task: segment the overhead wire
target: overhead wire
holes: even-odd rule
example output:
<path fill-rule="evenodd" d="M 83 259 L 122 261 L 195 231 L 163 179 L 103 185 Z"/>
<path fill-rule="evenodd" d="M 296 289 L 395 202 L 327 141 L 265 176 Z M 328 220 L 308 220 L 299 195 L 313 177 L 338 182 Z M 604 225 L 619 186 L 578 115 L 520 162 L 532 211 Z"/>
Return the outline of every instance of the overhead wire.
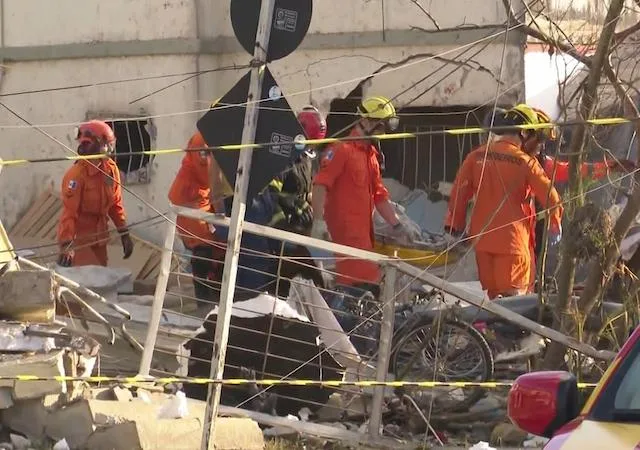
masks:
<path fill-rule="evenodd" d="M 457 128 L 447 128 L 423 131 L 394 133 L 366 136 L 348 136 L 317 139 L 305 139 L 295 140 L 296 143 L 308 145 L 331 144 L 342 142 L 356 141 L 365 139 L 379 141 L 408 139 L 423 136 L 479 134 L 500 131 L 529 130 L 542 130 L 557 127 L 569 127 L 583 124 L 607 126 L 639 122 L 640 117 L 605 117 L 591 119 L 539 124 L 530 124 L 484 127 L 480 126 Z M 214 146 L 206 146 L 188 149 L 179 148 L 117 153 L 115 156 L 165 155 L 206 151 L 236 151 L 248 148 L 253 149 L 269 148 L 282 145 L 282 142 L 264 142 L 249 144 L 234 144 Z M 10 166 L 31 163 L 49 163 L 53 162 L 103 159 L 105 155 L 79 155 L 75 151 L 73 156 L 6 160 L 0 160 L 0 166 Z M 68 149 L 70 147 L 54 138 L 56 142 Z"/>

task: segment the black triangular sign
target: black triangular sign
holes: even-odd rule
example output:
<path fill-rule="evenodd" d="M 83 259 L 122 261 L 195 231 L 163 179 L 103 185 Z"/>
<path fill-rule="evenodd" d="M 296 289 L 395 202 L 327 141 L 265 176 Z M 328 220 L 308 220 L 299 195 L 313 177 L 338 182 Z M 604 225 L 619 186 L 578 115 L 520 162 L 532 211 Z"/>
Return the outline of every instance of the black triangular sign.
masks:
<path fill-rule="evenodd" d="M 268 68 L 265 68 L 259 115 L 255 143 L 284 143 L 280 145 L 276 145 L 258 149 L 253 152 L 249 185 L 247 195 L 247 202 L 251 201 L 276 175 L 286 168 L 295 150 L 293 141 L 296 137 L 303 138 L 304 132 Z M 245 116 L 250 77 L 250 71 L 208 112 L 197 122 L 197 126 L 208 145 L 213 147 L 241 143 L 242 131 Z M 240 152 L 236 150 L 215 150 L 214 154 L 217 162 L 231 186 L 235 185 L 238 162 Z"/>

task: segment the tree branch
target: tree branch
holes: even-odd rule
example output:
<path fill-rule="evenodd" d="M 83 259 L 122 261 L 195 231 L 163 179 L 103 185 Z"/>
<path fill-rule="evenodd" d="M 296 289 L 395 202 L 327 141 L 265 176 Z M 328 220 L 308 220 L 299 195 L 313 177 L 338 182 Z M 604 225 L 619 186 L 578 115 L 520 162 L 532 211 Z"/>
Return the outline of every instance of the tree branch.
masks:
<path fill-rule="evenodd" d="M 593 117 L 597 102 L 597 91 L 603 71 L 606 71 L 606 65 L 610 68 L 609 55 L 616 27 L 624 5 L 624 0 L 611 0 L 605 20 L 605 25 L 599 38 L 595 54 L 592 59 L 579 111 L 580 119 L 585 120 Z M 571 316 L 571 305 L 577 261 L 575 255 L 574 243 L 564 239 L 561 244 L 561 256 L 558 271 L 558 292 L 554 322 L 554 328 L 573 336 L 576 326 L 575 322 L 568 320 Z M 575 129 L 571 142 L 569 160 L 569 185 L 568 194 L 570 198 L 576 198 L 575 204 L 582 205 L 584 201 L 584 196 L 581 181 L 581 167 L 583 162 L 584 148 L 588 135 L 588 126 L 582 121 Z M 564 362 L 565 346 L 552 343 L 548 349 L 543 365 L 545 369 L 559 368 Z M 599 275 L 586 282 L 591 285 L 591 292 L 601 292 L 604 274 L 602 270 L 605 267 L 598 267 L 593 270 L 599 270 Z M 598 262 L 598 265 L 606 265 L 610 259 L 614 257 L 611 253 L 607 251 L 607 260 Z M 637 194 L 638 198 L 638 206 L 640 206 L 640 189 Z M 578 311 L 584 318 L 584 310 Z"/>
<path fill-rule="evenodd" d="M 514 12 L 509 3 L 509 0 L 502 0 L 505 8 L 506 9 L 509 22 L 517 25 L 528 35 L 560 50 L 586 65 L 586 66 L 590 68 L 592 64 L 591 58 L 581 54 L 578 51 L 572 44 L 554 39 L 541 31 L 534 28 L 518 20 Z"/>

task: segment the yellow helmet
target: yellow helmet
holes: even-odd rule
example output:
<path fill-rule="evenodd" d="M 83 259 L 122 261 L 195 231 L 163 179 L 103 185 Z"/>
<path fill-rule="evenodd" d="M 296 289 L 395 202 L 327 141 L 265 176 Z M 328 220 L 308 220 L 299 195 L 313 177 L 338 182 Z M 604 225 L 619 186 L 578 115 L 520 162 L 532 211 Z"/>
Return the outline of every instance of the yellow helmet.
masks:
<path fill-rule="evenodd" d="M 395 108 L 391 102 L 391 100 L 385 97 L 379 96 L 374 96 L 364 99 L 358 107 L 358 112 L 362 118 L 385 121 L 389 124 L 389 126 L 393 131 L 397 128 L 399 120 L 398 119 Z"/>
<path fill-rule="evenodd" d="M 505 117 L 510 125 L 537 125 L 551 123 L 550 117 L 543 111 L 525 104 L 519 104 L 506 111 Z M 544 127 L 546 128 L 528 129 L 531 133 L 536 134 L 538 139 L 543 140 L 555 140 L 557 137 L 557 132 L 556 127 Z"/>
<path fill-rule="evenodd" d="M 556 126 L 552 126 L 554 127 L 544 128 L 537 131 L 542 134 L 543 134 L 546 139 L 551 141 L 555 141 L 558 137 L 559 134 Z M 552 123 L 551 119 L 546 112 L 540 109 L 536 108 L 531 108 L 537 113 L 538 123 L 542 124 L 547 123 Z"/>

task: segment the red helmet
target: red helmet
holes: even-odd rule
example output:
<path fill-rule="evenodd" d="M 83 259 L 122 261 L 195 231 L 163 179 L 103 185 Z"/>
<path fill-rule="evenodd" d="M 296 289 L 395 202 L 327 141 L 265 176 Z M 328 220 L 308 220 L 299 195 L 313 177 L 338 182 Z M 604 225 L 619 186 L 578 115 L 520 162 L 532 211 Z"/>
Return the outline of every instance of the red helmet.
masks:
<path fill-rule="evenodd" d="M 79 125 L 76 129 L 76 139 L 80 145 L 87 144 L 96 144 L 101 147 L 106 146 L 112 151 L 115 147 L 116 139 L 113 130 L 106 122 L 97 120 L 90 120 L 92 121 L 85 122 Z"/>
<path fill-rule="evenodd" d="M 326 121 L 316 107 L 308 105 L 304 107 L 297 117 L 304 130 L 305 134 L 308 139 L 322 139 L 326 137 L 327 129 Z"/>

